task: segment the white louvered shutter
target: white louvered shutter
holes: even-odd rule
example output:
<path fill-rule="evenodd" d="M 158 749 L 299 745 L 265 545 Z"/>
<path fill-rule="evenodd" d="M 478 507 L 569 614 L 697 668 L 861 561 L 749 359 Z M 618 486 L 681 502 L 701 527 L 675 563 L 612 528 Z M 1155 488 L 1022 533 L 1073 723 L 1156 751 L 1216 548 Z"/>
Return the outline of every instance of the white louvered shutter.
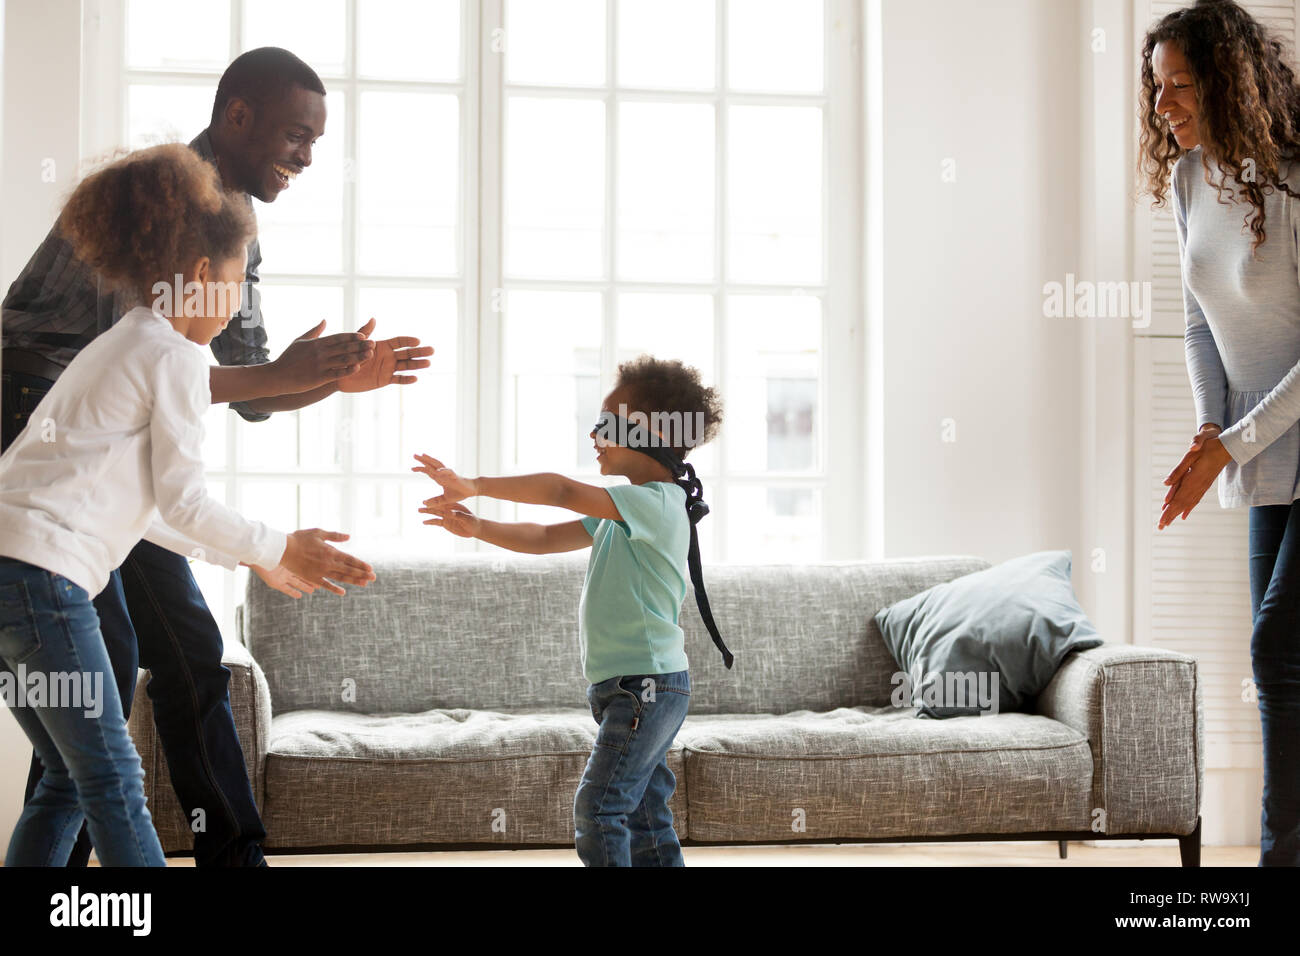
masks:
<path fill-rule="evenodd" d="M 1152 281 L 1152 321 L 1149 328 L 1136 330 L 1135 352 L 1134 559 L 1134 642 L 1172 648 L 1195 656 L 1200 663 L 1205 708 L 1206 768 L 1260 768 L 1262 748 L 1258 710 L 1249 692 L 1251 619 L 1247 548 L 1248 509 L 1221 509 L 1213 487 L 1186 522 L 1179 520 L 1161 532 L 1155 530 L 1166 491 L 1161 481 L 1186 451 L 1196 427 L 1194 402 L 1188 378 L 1182 337 L 1185 324 L 1178 245 L 1171 207 L 1153 212 L 1144 196 L 1135 219 L 1135 266 L 1137 276 Z M 1297 0 L 1244 0 L 1242 5 L 1295 50 Z M 1159 17 L 1189 4 L 1165 0 L 1135 3 L 1137 51 L 1146 28 Z"/>
<path fill-rule="evenodd" d="M 1161 482 L 1186 451 L 1194 429 L 1194 407 L 1181 338 L 1149 337 L 1135 342 L 1137 420 L 1135 458 L 1136 483 L 1135 508 L 1135 643 L 1173 649 L 1198 658 L 1205 711 L 1206 767 L 1258 767 L 1261 761 L 1260 725 L 1256 704 L 1243 697 L 1243 682 L 1252 675 L 1250 656 L 1251 616 L 1247 556 L 1247 509 L 1221 509 L 1213 487 L 1185 522 L 1181 518 L 1160 532 L 1155 530 L 1167 488 Z"/>

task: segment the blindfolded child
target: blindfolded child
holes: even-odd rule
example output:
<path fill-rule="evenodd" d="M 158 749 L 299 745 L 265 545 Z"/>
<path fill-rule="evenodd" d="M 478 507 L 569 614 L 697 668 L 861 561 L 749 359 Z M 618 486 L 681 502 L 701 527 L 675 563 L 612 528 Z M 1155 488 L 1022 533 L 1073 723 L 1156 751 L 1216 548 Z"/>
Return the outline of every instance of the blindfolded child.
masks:
<path fill-rule="evenodd" d="M 716 632 L 702 587 L 694 525 L 707 511 L 693 468 L 683 461 L 688 451 L 715 437 L 723 412 L 717 391 L 702 384 L 697 369 L 645 356 L 620 366 L 617 384 L 604 400 L 600 423 L 591 431 L 601 475 L 623 475 L 631 483 L 604 488 L 552 474 L 466 479 L 427 455 L 417 455 L 417 471 L 425 473 L 445 489 L 419 510 L 434 516 L 425 523 L 518 552 L 541 554 L 592 548 L 580 603 L 579 632 L 588 700 L 599 730 L 574 800 L 575 844 L 580 860 L 588 866 L 681 866 L 684 862 L 668 804 L 676 783 L 665 756 L 688 712 L 691 684 L 679 615 L 689 577 L 694 581 L 702 615 L 729 667 L 732 659 Z M 562 507 L 586 516 L 579 520 L 549 525 L 495 522 L 477 517 L 459 502 L 473 496 Z"/>

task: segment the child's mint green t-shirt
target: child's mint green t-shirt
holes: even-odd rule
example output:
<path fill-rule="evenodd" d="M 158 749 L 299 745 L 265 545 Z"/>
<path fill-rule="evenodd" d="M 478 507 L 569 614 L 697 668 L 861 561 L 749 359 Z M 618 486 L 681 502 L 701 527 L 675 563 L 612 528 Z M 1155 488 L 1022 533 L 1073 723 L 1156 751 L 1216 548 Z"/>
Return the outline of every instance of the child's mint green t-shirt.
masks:
<path fill-rule="evenodd" d="M 640 485 L 619 485 L 607 489 L 623 520 L 617 521 L 586 516 L 580 520 L 594 539 L 579 609 L 579 632 L 585 678 L 593 685 L 614 676 L 671 673 L 689 669 L 678 617 L 686 592 L 690 526 L 685 507 L 685 491 L 672 482 L 650 482 Z"/>

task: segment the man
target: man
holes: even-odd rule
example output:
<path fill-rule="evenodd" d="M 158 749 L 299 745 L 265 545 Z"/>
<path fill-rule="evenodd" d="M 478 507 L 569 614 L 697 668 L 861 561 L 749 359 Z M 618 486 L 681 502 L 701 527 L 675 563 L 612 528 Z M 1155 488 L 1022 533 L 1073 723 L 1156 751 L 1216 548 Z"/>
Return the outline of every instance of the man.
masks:
<path fill-rule="evenodd" d="M 160 740 L 179 802 L 193 825 L 197 865 L 265 865 L 260 845 L 266 834 L 256 806 L 229 703 L 229 672 L 221 663 L 223 638 L 184 558 L 142 540 L 94 601 L 124 707 L 129 715 L 138 663 L 153 672 L 148 687 Z M 218 362 L 209 375 L 213 403 L 227 403 L 249 422 L 265 421 L 272 412 L 302 408 L 339 391 L 355 392 L 416 381 L 408 372 L 427 367 L 433 350 L 408 337 L 369 342 L 373 319 L 359 332 L 321 337 L 323 322 L 290 345 L 278 359 L 270 361 L 257 288 L 260 248 L 256 239 L 249 245 L 243 310 L 211 344 Z M 231 63 L 218 84 L 210 125 L 189 146 L 216 166 L 226 187 L 270 203 L 312 162 L 312 146 L 326 126 L 325 89 L 315 71 L 291 53 L 276 47 L 247 51 Z M 97 279 L 54 228 L 11 287 L 0 309 L 3 426 L 0 449 L 9 447 L 56 378 L 78 352 L 126 312 L 121 298 L 100 290 Z M 69 865 L 85 865 L 90 849 L 84 827 Z M 34 755 L 27 790 L 29 800 L 43 769 Z M 268 585 L 285 586 L 268 575 Z"/>

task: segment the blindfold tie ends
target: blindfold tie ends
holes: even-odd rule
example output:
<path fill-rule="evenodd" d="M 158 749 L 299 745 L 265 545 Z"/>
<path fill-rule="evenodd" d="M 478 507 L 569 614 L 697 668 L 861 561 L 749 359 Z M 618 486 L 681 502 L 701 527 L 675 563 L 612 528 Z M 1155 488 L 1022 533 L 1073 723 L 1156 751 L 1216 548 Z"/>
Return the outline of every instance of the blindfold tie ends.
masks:
<path fill-rule="evenodd" d="M 735 657 L 725 646 L 713 617 L 704 585 L 696 525 L 710 511 L 703 499 L 702 483 L 696 475 L 693 466 L 678 456 L 655 435 L 651 435 L 648 429 L 611 412 L 602 412 L 593 432 L 605 442 L 633 449 L 647 455 L 664 465 L 673 476 L 674 482 L 686 493 L 686 509 L 690 526 L 690 543 L 688 555 L 688 565 L 700 615 L 714 643 L 722 655 L 726 668 L 731 669 Z"/>

